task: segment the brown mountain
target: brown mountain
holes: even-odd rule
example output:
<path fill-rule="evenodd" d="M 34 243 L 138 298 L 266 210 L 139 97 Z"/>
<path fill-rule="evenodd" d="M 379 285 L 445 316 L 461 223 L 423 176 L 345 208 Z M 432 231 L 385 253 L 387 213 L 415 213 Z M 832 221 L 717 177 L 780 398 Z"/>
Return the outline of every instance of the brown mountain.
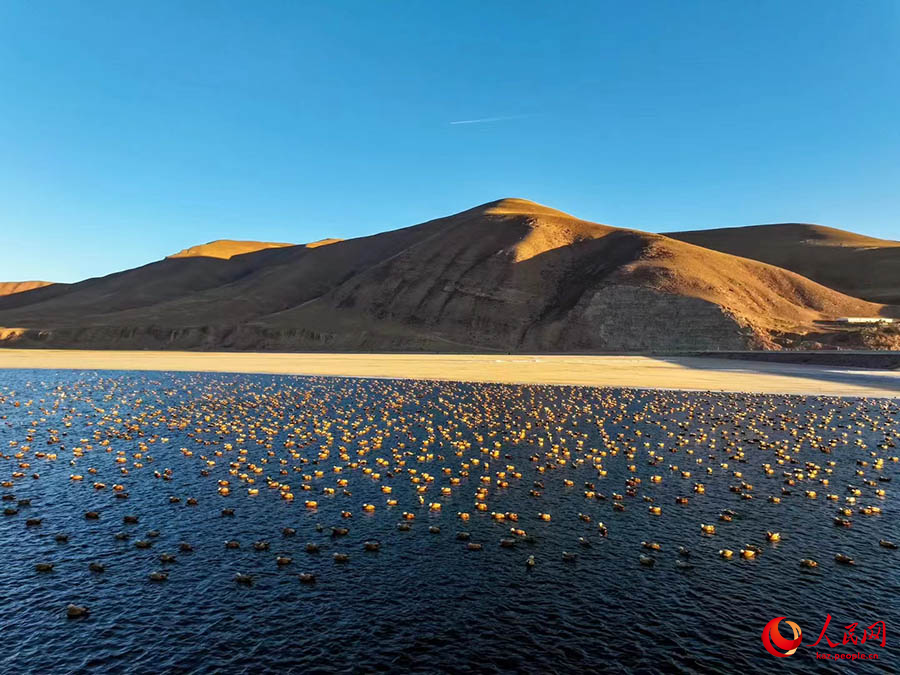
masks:
<path fill-rule="evenodd" d="M 4 282 L 0 282 L 0 296 L 10 295 L 50 285 L 54 282 L 38 281 L 34 281 Z"/>
<path fill-rule="evenodd" d="M 293 244 L 281 243 L 237 240 L 216 240 L 208 243 L 187 248 L 167 257 L 169 258 L 206 257 L 225 259 L 230 259 L 235 256 L 272 248 L 281 248 L 291 246 Z"/>
<path fill-rule="evenodd" d="M 821 331 L 816 322 L 842 316 L 891 316 L 899 309 L 852 298 L 778 267 L 700 247 L 661 235 L 600 225 L 525 200 L 505 199 L 415 226 L 322 246 L 273 246 L 227 257 L 174 257 L 98 279 L 0 298 L 0 326 L 6 326 L 7 343 L 130 348 L 147 347 L 300 350 L 360 350 L 641 351 L 764 348 Z"/>
<path fill-rule="evenodd" d="M 873 238 L 837 229 L 816 225 L 790 223 L 666 233 L 666 236 L 715 250 L 761 261 L 791 270 L 841 292 L 875 302 L 900 304 L 900 242 Z"/>

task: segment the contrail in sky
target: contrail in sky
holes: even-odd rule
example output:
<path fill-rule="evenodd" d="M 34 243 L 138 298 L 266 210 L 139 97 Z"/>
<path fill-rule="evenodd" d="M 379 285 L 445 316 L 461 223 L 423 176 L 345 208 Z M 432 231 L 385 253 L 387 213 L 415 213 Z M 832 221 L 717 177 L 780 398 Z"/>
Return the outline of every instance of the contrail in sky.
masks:
<path fill-rule="evenodd" d="M 522 114 L 521 115 L 501 116 L 466 120 L 452 121 L 448 124 L 452 125 L 473 124 L 495 122 L 519 119 L 530 117 L 532 115 Z"/>

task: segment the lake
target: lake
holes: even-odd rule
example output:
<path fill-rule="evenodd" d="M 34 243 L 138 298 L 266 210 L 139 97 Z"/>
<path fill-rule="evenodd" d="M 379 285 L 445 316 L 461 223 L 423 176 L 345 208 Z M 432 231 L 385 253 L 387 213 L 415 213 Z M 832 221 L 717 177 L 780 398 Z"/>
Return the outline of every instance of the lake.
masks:
<path fill-rule="evenodd" d="M 3 672 L 337 672 L 563 672 L 577 670 L 628 672 L 730 672 L 777 668 L 797 673 L 837 665 L 816 660 L 816 653 L 878 653 L 878 661 L 853 661 L 854 673 L 896 672 L 900 650 L 900 552 L 879 543 L 900 542 L 897 490 L 900 405 L 889 400 L 284 376 L 28 370 L 0 370 L 0 616 Z M 802 626 L 804 646 L 816 641 L 829 614 L 828 640 L 841 643 L 845 626 L 856 622 L 855 637 L 877 621 L 886 622 L 886 644 L 803 647 L 788 658 L 767 654 L 760 638 L 767 621 L 782 615 Z M 69 604 L 88 609 L 86 617 L 66 618 Z M 839 553 L 856 564 L 837 563 Z"/>

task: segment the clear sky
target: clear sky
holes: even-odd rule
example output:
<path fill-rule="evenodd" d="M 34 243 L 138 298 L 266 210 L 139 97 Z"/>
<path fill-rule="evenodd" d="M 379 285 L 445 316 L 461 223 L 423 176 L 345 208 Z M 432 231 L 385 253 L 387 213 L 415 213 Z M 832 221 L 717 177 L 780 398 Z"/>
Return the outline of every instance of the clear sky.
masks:
<path fill-rule="evenodd" d="M 143 264 L 188 246 L 219 238 L 304 242 L 329 236 L 350 237 L 413 224 L 505 196 L 525 197 L 594 221 L 655 231 L 795 221 L 820 223 L 900 240 L 900 2 L 871 0 L 648 2 L 345 1 L 183 2 L 4 0 L 0 5 L 0 280 L 44 279 L 67 282 Z"/>

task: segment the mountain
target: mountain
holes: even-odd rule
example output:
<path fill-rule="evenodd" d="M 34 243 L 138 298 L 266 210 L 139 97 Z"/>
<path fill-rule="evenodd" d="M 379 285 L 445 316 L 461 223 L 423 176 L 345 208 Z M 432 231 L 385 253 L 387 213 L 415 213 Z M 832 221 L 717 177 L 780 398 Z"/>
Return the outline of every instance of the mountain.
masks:
<path fill-rule="evenodd" d="M 768 348 L 829 337 L 819 322 L 841 316 L 896 316 L 900 309 L 850 297 L 787 270 L 660 235 L 597 224 L 523 199 L 504 199 L 415 226 L 323 245 L 265 247 L 229 256 L 172 257 L 109 276 L 0 298 L 0 321 L 7 344 L 90 347 L 275 350 L 592 351 L 648 351 Z"/>
<path fill-rule="evenodd" d="M 10 295 L 50 285 L 54 282 L 40 281 L 20 281 L 18 282 L 0 282 L 0 296 Z"/>
<path fill-rule="evenodd" d="M 873 238 L 819 225 L 789 223 L 666 233 L 666 236 L 707 248 L 764 262 L 791 270 L 841 292 L 874 302 L 900 304 L 900 242 Z"/>
<path fill-rule="evenodd" d="M 216 240 L 214 241 L 184 249 L 167 257 L 172 258 L 201 257 L 207 257 L 223 259 L 230 259 L 235 256 L 272 248 L 281 248 L 291 246 L 293 244 L 268 242 L 232 240 Z"/>

